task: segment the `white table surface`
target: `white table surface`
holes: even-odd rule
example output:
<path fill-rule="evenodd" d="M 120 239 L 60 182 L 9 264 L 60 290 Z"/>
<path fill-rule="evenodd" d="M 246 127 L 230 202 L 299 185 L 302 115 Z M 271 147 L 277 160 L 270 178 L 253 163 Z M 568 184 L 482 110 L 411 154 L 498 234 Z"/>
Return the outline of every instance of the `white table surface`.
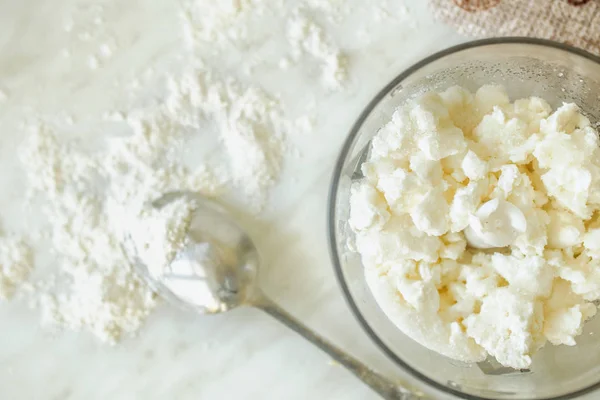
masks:
<path fill-rule="evenodd" d="M 243 309 L 215 317 L 198 317 L 164 305 L 152 316 L 137 337 L 110 348 L 88 335 L 69 332 L 49 333 L 38 326 L 39 315 L 19 302 L 0 305 L 0 399 L 12 400 L 251 399 L 373 399 L 378 398 L 359 381 L 302 338 L 257 310 Z M 368 1 L 351 0 L 345 3 L 355 7 L 348 17 L 329 32 L 350 57 L 350 80 L 345 91 L 327 94 L 313 77 L 297 70 L 294 79 L 288 79 L 284 70 L 265 78 L 257 66 L 251 79 L 278 93 L 291 109 L 309 98 L 315 99 L 316 123 L 313 133 L 292 140 L 303 156 L 290 159 L 265 214 L 245 218 L 263 254 L 265 291 L 308 325 L 375 368 L 391 376 L 406 377 L 368 339 L 350 313 L 332 272 L 326 236 L 327 195 L 334 161 L 353 121 L 375 92 L 406 67 L 426 55 L 466 39 L 432 20 L 424 2 L 406 2 L 410 12 L 403 18 L 382 18 L 370 10 Z M 3 172 L 16 170 L 7 161 L 22 135 L 18 122 L 31 113 L 94 116 L 121 103 L 124 82 L 150 65 L 162 68 L 161 60 L 182 46 L 178 35 L 177 2 L 169 0 L 94 1 L 60 0 L 0 0 L 0 89 L 9 96 L 0 106 L 0 165 Z M 94 70 L 87 64 L 104 42 L 114 46 L 114 53 Z M 15 196 L 2 190 L 0 206 L 10 211 Z M 263 38 L 274 41 L 285 50 L 285 42 L 277 31 Z M 5 172 L 0 180 L 4 184 L 9 181 Z M 277 64 L 278 56 L 268 61 Z"/>

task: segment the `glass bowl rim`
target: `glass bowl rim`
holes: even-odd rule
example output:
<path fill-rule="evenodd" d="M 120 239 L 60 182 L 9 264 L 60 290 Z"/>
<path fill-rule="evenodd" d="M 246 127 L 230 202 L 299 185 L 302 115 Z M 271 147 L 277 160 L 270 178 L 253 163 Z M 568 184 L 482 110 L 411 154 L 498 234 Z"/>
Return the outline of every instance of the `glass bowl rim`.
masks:
<path fill-rule="evenodd" d="M 337 192 L 344 163 L 349 150 L 363 123 L 380 101 L 397 86 L 408 77 L 423 67 L 446 56 L 468 49 L 490 45 L 503 44 L 520 44 L 546 47 L 565 51 L 583 57 L 600 65 L 600 57 L 581 49 L 566 44 L 545 39 L 526 37 L 503 37 L 474 40 L 452 46 L 426 57 L 407 68 L 381 89 L 367 105 L 356 120 L 343 144 L 335 164 L 328 197 L 328 212 L 327 216 L 329 251 L 337 281 L 341 288 L 346 302 L 350 308 L 352 313 L 361 326 L 363 330 L 382 352 L 398 366 L 419 381 L 444 393 L 453 395 L 466 400 L 493 400 L 495 399 L 467 394 L 442 384 L 430 378 L 412 367 L 395 354 L 378 336 L 363 316 L 354 299 L 345 280 L 337 250 L 337 239 L 335 215 L 335 206 L 337 199 Z M 564 400 L 573 399 L 593 392 L 600 388 L 600 377 L 598 382 L 571 393 L 552 397 L 538 398 L 535 400 Z"/>

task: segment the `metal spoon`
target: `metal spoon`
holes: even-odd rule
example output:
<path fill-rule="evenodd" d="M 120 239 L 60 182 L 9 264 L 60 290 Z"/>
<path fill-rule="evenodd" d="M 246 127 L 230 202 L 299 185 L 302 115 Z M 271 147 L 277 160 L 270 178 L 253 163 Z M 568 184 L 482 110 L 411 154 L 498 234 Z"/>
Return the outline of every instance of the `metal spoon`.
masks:
<path fill-rule="evenodd" d="M 151 203 L 157 210 L 186 195 L 196 204 L 190 223 L 185 247 L 173 258 L 172 265 L 179 260 L 190 260 L 196 257 L 212 257 L 212 263 L 196 263 L 205 266 L 186 274 L 166 272 L 158 279 L 149 272 L 147 266 L 141 261 L 131 238 L 125 241 L 126 250 L 135 262 L 142 275 L 154 290 L 178 306 L 203 314 L 220 313 L 242 306 L 248 306 L 261 309 L 310 341 L 346 368 L 385 399 L 408 400 L 416 400 L 424 398 L 399 382 L 395 382 L 372 370 L 358 360 L 347 354 L 311 330 L 267 297 L 258 286 L 259 255 L 251 239 L 222 206 L 195 193 L 185 192 L 171 192 Z M 199 303 L 191 300 L 188 291 L 190 286 L 181 282 L 193 285 L 200 285 L 209 296 Z"/>

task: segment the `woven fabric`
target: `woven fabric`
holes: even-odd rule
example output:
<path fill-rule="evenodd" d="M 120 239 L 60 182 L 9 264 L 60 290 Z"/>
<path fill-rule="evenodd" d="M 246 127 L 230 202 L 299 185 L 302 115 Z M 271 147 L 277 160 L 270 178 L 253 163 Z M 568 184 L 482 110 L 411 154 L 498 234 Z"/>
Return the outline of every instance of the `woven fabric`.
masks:
<path fill-rule="evenodd" d="M 482 37 L 503 36 L 529 36 L 549 39 L 562 42 L 585 49 L 600 56 L 600 0 L 430 0 L 430 5 L 436 18 L 456 28 L 459 33 L 470 36 Z"/>

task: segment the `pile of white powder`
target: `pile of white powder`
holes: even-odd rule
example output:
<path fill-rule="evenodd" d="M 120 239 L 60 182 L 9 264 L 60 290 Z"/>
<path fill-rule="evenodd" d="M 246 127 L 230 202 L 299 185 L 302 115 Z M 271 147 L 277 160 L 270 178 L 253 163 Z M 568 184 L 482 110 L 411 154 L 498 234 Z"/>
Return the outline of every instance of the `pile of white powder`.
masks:
<path fill-rule="evenodd" d="M 36 283 L 37 301 L 46 322 L 66 326 L 72 329 L 90 331 L 102 340 L 113 342 L 126 333 L 134 333 L 157 303 L 154 296 L 144 284 L 139 281 L 129 259 L 122 249 L 122 241 L 132 227 L 132 220 L 148 202 L 169 191 L 186 190 L 212 196 L 228 188 L 240 193 L 249 211 L 260 211 L 266 202 L 268 191 L 278 178 L 285 149 L 283 138 L 294 127 L 294 123 L 287 120 L 277 101 L 257 87 L 243 85 L 230 78 L 221 79 L 214 77 L 211 71 L 200 64 L 181 76 L 168 78 L 168 95 L 164 103 L 152 108 L 128 111 L 121 119 L 130 132 L 124 136 L 107 136 L 94 152 L 87 150 L 78 141 L 66 139 L 49 124 L 40 123 L 34 127 L 20 150 L 29 185 L 32 204 L 41 204 L 49 226 L 49 234 L 56 263 L 50 277 Z M 207 121 L 213 124 L 219 136 L 218 150 L 221 156 L 216 164 L 198 163 L 191 168 L 183 162 L 181 155 L 187 141 L 203 133 Z M 25 279 L 32 263 L 23 261 L 27 256 L 15 250 L 6 254 L 7 261 L 2 270 L 6 286 L 14 286 Z"/>

